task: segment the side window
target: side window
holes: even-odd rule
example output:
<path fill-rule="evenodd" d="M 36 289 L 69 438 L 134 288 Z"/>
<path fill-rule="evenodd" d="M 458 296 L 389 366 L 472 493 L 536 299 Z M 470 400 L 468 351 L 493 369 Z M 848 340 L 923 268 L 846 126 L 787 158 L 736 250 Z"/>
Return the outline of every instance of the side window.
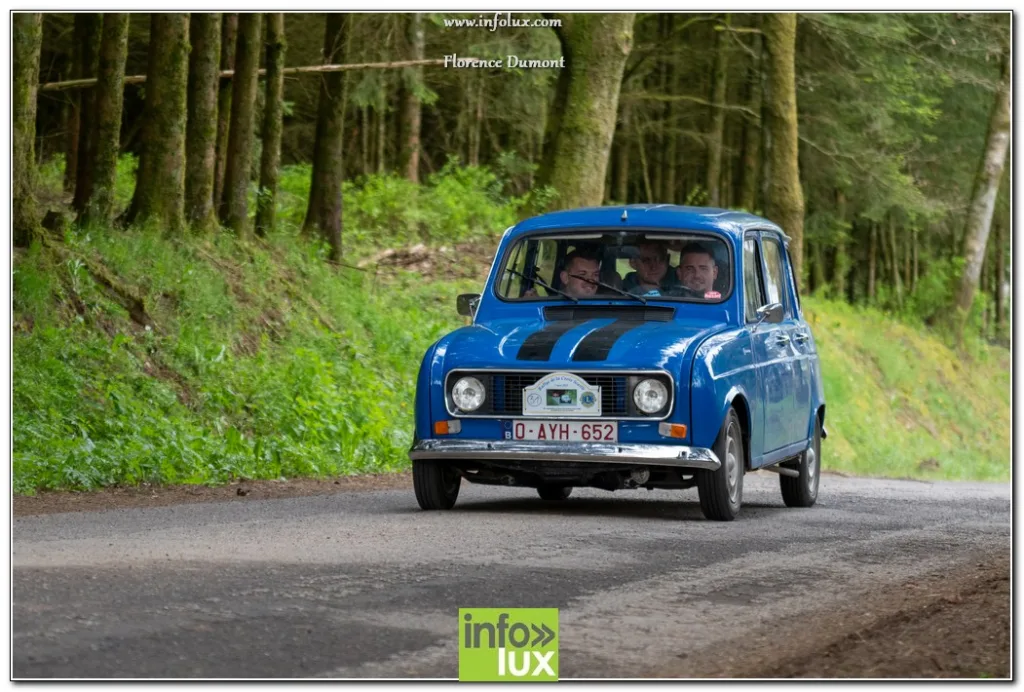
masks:
<path fill-rule="evenodd" d="M 745 237 L 744 242 L 744 265 L 743 269 L 744 287 L 745 315 L 748 322 L 756 321 L 758 308 L 765 303 L 761 270 L 760 258 L 755 237 Z"/>
<path fill-rule="evenodd" d="M 797 311 L 799 312 L 801 308 L 799 289 L 798 283 L 793 273 L 793 265 L 791 256 L 788 251 L 788 247 L 787 246 L 786 251 L 787 264 L 789 269 L 789 275 L 793 290 L 793 293 L 796 299 Z"/>
<path fill-rule="evenodd" d="M 786 315 L 790 315 L 786 296 L 784 265 L 782 257 L 783 250 L 778 240 L 768 235 L 762 235 L 762 246 L 764 254 L 766 271 L 765 284 L 767 303 L 781 303 L 784 307 Z"/>

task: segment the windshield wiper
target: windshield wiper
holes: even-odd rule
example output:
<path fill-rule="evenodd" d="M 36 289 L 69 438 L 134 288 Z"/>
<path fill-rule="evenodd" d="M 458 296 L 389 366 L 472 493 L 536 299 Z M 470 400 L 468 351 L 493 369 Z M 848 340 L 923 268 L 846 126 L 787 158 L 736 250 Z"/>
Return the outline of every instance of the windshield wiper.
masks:
<path fill-rule="evenodd" d="M 539 284 L 544 288 L 572 300 L 575 304 L 579 302 L 578 298 L 551 286 L 539 278 L 537 277 L 530 277 L 523 273 L 511 268 L 506 268 L 505 271 L 521 277 L 526 280 Z"/>
<path fill-rule="evenodd" d="M 603 282 L 587 278 L 581 275 L 571 274 L 570 277 L 579 279 L 591 284 L 593 284 L 608 289 L 620 294 L 640 301 L 645 305 L 647 304 L 647 300 L 641 296 L 624 290 Z"/>

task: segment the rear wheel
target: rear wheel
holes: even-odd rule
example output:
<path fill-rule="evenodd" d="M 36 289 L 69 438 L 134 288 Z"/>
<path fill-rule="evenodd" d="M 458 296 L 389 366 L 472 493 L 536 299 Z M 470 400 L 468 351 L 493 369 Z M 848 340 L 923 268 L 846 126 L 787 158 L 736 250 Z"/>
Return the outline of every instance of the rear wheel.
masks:
<path fill-rule="evenodd" d="M 538 493 L 541 499 L 547 501 L 561 501 L 567 499 L 571 494 L 572 490 L 572 486 L 547 485 L 543 485 L 537 488 Z"/>
<path fill-rule="evenodd" d="M 425 510 L 447 510 L 453 507 L 458 496 L 461 483 L 461 476 L 456 470 L 437 462 L 425 460 L 414 460 L 413 465 L 413 479 L 416 498 L 421 508 Z"/>
<path fill-rule="evenodd" d="M 814 505 L 817 497 L 820 474 L 820 422 L 816 419 L 813 438 L 809 447 L 795 462 L 785 462 L 782 466 L 798 470 L 800 475 L 796 477 L 780 475 L 780 486 L 784 502 L 789 507 L 810 507 Z"/>
<path fill-rule="evenodd" d="M 738 515 L 742 502 L 742 491 L 745 459 L 742 432 L 738 416 L 734 409 L 730 408 L 713 449 L 721 464 L 717 471 L 699 470 L 696 474 L 698 493 L 702 512 L 707 519 L 722 521 L 731 521 Z"/>

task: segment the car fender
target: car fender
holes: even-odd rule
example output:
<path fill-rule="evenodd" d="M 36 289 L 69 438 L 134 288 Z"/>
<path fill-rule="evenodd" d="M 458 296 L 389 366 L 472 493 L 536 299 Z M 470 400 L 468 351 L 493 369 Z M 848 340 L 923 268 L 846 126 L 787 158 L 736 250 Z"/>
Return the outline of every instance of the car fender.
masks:
<path fill-rule="evenodd" d="M 743 395 L 751 414 L 745 422 L 751 433 L 756 427 L 752 419 L 755 402 L 752 395 L 756 390 L 756 371 L 751 361 L 751 349 L 749 335 L 745 330 L 732 329 L 712 336 L 705 340 L 698 349 L 692 364 L 690 382 L 691 428 L 690 434 L 693 446 L 710 448 L 714 445 L 728 410 L 737 396 Z"/>

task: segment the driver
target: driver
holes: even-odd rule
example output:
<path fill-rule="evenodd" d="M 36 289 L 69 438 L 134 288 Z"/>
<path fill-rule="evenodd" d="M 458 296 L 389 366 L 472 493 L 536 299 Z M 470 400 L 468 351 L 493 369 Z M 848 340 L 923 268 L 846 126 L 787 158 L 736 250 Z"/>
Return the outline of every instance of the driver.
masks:
<path fill-rule="evenodd" d="M 562 290 L 576 299 L 594 297 L 598 289 L 598 285 L 590 281 L 601 281 L 599 260 L 593 255 L 582 250 L 576 249 L 566 255 L 560 275 Z M 523 297 L 537 297 L 538 293 L 534 287 L 524 291 Z"/>
<path fill-rule="evenodd" d="M 597 258 L 575 249 L 566 256 L 564 268 L 559 275 L 565 292 L 576 298 L 589 298 L 596 294 L 599 285 L 590 282 L 601 280 L 600 269 L 600 264 Z"/>

